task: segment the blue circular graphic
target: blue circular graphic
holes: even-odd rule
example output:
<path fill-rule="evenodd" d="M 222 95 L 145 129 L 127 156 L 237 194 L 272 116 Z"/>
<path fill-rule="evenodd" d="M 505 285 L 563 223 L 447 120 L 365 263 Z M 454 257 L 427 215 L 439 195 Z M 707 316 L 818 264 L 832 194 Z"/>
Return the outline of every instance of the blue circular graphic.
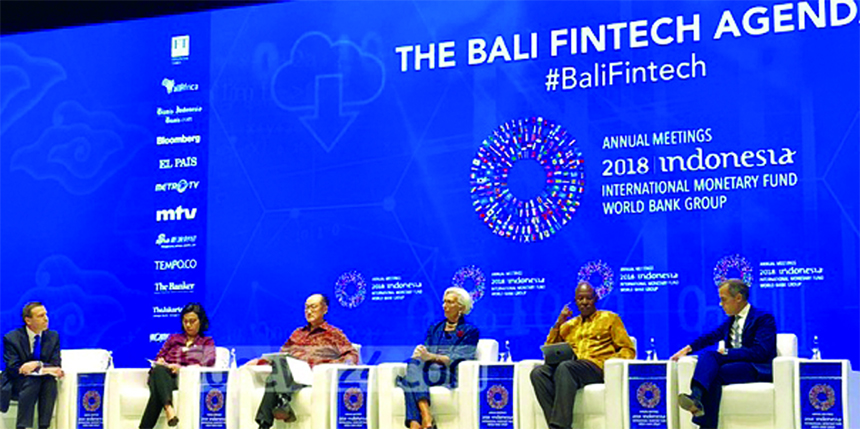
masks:
<path fill-rule="evenodd" d="M 509 392 L 504 386 L 500 385 L 492 385 L 488 390 L 486 394 L 487 404 L 492 408 L 498 410 L 503 408 L 508 405 L 509 399 Z"/>
<path fill-rule="evenodd" d="M 485 278 L 483 272 L 476 265 L 471 265 L 460 268 L 454 275 L 451 281 L 452 286 L 462 287 L 468 291 L 465 284 L 467 279 L 471 279 L 474 283 L 475 289 L 469 292 L 474 303 L 478 302 L 484 295 L 485 289 Z"/>
<path fill-rule="evenodd" d="M 660 403 L 661 397 L 661 391 L 658 386 L 651 382 L 643 382 L 637 390 L 637 400 L 642 407 L 649 408 L 654 408 Z"/>
<path fill-rule="evenodd" d="M 471 193 L 474 208 L 483 222 L 497 235 L 519 242 L 533 242 L 543 240 L 557 233 L 569 220 L 579 207 L 585 185 L 584 174 L 584 161 L 573 137 L 557 123 L 540 117 L 533 117 L 508 121 L 492 132 L 483 142 L 472 162 L 470 177 Z M 543 187 L 536 195 L 515 195 L 509 184 L 510 174 L 515 165 L 527 160 L 536 161 L 545 175 Z"/>
<path fill-rule="evenodd" d="M 205 400 L 205 404 L 207 409 L 211 412 L 217 412 L 221 410 L 224 406 L 224 399 L 223 395 L 221 391 L 217 389 L 211 389 L 207 394 Z"/>
<path fill-rule="evenodd" d="M 366 290 L 366 284 L 361 274 L 357 271 L 350 271 L 341 275 L 337 280 L 335 284 L 335 296 L 338 302 L 345 308 L 353 309 L 360 305 L 365 300 Z M 349 293 L 348 289 L 350 285 L 354 285 L 355 289 L 355 293 Z"/>
<path fill-rule="evenodd" d="M 95 412 L 100 408 L 101 404 L 101 396 L 97 391 L 93 390 L 88 390 L 84 395 L 82 399 L 82 405 L 84 409 L 88 412 Z"/>
<path fill-rule="evenodd" d="M 362 406 L 364 401 L 364 397 L 363 393 L 360 389 L 356 388 L 348 388 L 344 393 L 342 399 L 344 407 L 348 410 L 354 412 L 360 410 Z"/>

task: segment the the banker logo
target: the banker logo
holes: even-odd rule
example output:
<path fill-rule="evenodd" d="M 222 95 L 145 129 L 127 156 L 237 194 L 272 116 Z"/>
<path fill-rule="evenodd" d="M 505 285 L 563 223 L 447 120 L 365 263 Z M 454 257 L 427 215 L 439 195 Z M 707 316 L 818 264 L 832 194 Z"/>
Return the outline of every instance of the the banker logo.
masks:
<path fill-rule="evenodd" d="M 196 269 L 198 264 L 196 259 L 186 259 L 184 260 L 178 259 L 174 260 L 167 261 L 159 260 L 155 260 L 155 269 L 159 271 L 176 270 Z"/>
<path fill-rule="evenodd" d="M 188 190 L 193 190 L 198 189 L 200 182 L 198 181 L 190 181 L 183 179 L 177 182 L 173 182 L 157 183 L 155 186 L 155 191 L 158 192 L 176 191 L 176 192 L 181 194 Z"/>
<path fill-rule="evenodd" d="M 195 284 L 184 281 L 180 283 L 172 282 L 163 283 L 165 282 L 155 282 L 154 284 L 155 292 L 158 294 L 164 293 L 185 292 L 194 292 Z"/>
<path fill-rule="evenodd" d="M 197 156 L 189 156 L 182 158 L 171 158 L 159 159 L 159 169 L 187 168 L 196 167 L 197 165 Z"/>
<path fill-rule="evenodd" d="M 199 84 L 193 83 L 176 83 L 176 81 L 168 78 L 164 78 L 161 83 L 167 92 L 167 94 L 172 94 L 182 92 L 195 91 L 199 91 Z"/>
<path fill-rule="evenodd" d="M 168 237 L 166 234 L 162 233 L 157 236 L 156 244 L 163 249 L 180 248 L 187 248 L 196 246 L 197 235 L 173 236 Z"/>
<path fill-rule="evenodd" d="M 196 219 L 197 208 L 183 208 L 181 205 L 174 209 L 164 209 L 156 211 L 156 222 L 170 221 L 191 220 Z"/>
<path fill-rule="evenodd" d="M 171 43 L 171 58 L 173 64 L 179 64 L 182 60 L 187 60 L 190 54 L 190 35 L 172 36 Z"/>
<path fill-rule="evenodd" d="M 83 395 L 82 400 L 82 407 L 88 412 L 95 412 L 100 408 L 101 404 L 101 395 L 97 391 L 93 390 L 89 390 Z"/>
<path fill-rule="evenodd" d="M 202 139 L 201 135 L 190 135 L 190 136 L 182 134 L 178 136 L 168 137 L 160 136 L 156 137 L 156 144 L 159 146 L 179 144 L 188 144 L 192 143 L 196 144 L 200 144 Z"/>
<path fill-rule="evenodd" d="M 168 333 L 151 333 L 149 337 L 149 341 L 158 343 L 166 341 L 170 334 Z"/>

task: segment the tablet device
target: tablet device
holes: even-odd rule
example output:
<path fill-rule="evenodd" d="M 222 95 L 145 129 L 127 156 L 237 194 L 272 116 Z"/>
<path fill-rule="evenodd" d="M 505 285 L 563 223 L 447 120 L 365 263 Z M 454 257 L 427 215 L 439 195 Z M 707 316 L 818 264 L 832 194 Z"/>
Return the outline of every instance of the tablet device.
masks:
<path fill-rule="evenodd" d="M 294 358 L 285 353 L 269 353 L 261 355 L 263 356 L 261 357 L 272 363 L 275 359 L 281 358 L 285 358 L 294 381 L 299 384 L 306 385 L 313 385 L 313 373 L 311 367 L 306 361 Z"/>
<path fill-rule="evenodd" d="M 558 343 L 541 346 L 541 350 L 544 356 L 545 364 L 552 365 L 556 365 L 567 360 L 576 359 L 576 356 L 571 347 L 567 342 L 561 342 L 563 343 Z"/>

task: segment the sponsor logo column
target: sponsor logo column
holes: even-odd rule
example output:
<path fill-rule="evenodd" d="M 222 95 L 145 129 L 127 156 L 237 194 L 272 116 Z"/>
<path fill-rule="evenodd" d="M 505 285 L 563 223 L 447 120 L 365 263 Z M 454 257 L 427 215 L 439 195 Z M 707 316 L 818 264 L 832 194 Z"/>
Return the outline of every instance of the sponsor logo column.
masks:
<path fill-rule="evenodd" d="M 168 334 L 177 331 L 177 319 L 185 303 L 203 300 L 204 292 L 201 288 L 205 275 L 206 191 L 208 150 L 208 35 L 205 30 L 183 34 L 175 34 L 162 38 L 165 56 L 156 60 L 162 73 L 159 79 L 151 84 L 156 93 L 154 110 L 156 139 L 151 143 L 155 161 L 152 167 L 155 172 L 155 182 L 148 192 L 155 192 L 153 219 L 156 233 L 151 242 L 153 256 L 151 290 L 153 294 L 152 309 L 153 327 L 149 337 L 150 342 L 163 342 Z"/>

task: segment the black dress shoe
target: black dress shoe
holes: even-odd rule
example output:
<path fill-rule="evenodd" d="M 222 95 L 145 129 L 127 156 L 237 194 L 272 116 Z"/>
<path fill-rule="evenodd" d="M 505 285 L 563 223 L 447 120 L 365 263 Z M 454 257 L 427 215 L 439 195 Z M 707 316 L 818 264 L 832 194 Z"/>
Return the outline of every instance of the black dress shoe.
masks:
<path fill-rule="evenodd" d="M 179 421 L 178 416 L 174 416 L 173 418 L 169 419 L 167 423 L 169 427 L 175 427 L 177 426 Z"/>
<path fill-rule="evenodd" d="M 701 417 L 705 415 L 704 411 L 703 406 L 700 400 L 693 396 L 686 394 L 679 394 L 678 399 L 678 403 L 681 408 L 692 413 L 694 417 Z"/>
<path fill-rule="evenodd" d="M 282 420 L 288 423 L 295 422 L 297 418 L 294 412 L 291 407 L 287 406 L 279 406 L 272 410 L 274 419 Z"/>

